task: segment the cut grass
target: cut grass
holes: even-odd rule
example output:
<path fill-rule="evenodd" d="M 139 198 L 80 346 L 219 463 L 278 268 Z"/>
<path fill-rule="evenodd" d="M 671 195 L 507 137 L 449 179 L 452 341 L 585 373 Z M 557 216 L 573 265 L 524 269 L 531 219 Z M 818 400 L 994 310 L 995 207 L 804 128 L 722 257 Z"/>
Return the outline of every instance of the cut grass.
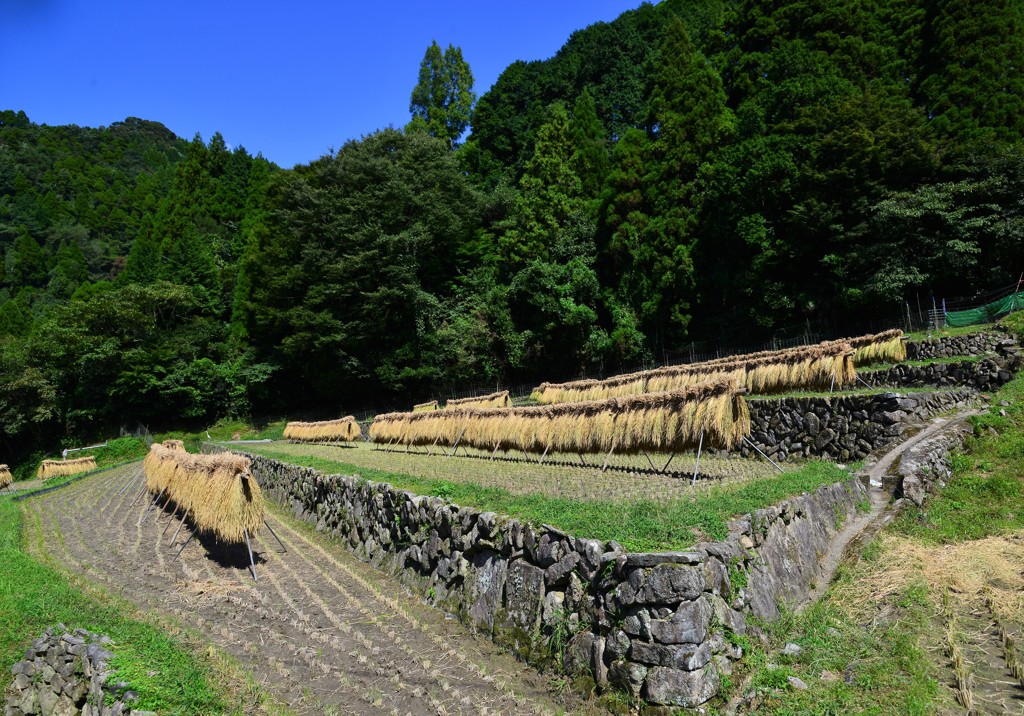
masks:
<path fill-rule="evenodd" d="M 130 605 L 108 596 L 87 595 L 75 587 L 58 571 L 28 555 L 22 548 L 22 513 L 9 498 L 0 498 L 0 616 L 0 673 L 10 673 L 9 668 L 21 658 L 26 647 L 49 626 L 62 623 L 72 629 L 80 627 L 110 636 L 113 641 L 115 679 L 125 680 L 141 694 L 137 707 L 162 713 L 215 714 L 225 712 L 225 701 L 213 682 L 210 665 L 172 640 L 158 629 L 138 619 Z"/>
<path fill-rule="evenodd" d="M 506 489 L 485 486 L 472 482 L 426 478 L 369 468 L 321 457 L 290 454 L 259 445 L 250 451 L 279 461 L 317 469 L 329 474 L 355 475 L 365 480 L 387 483 L 398 489 L 446 498 L 459 505 L 503 514 L 538 525 L 549 524 L 576 536 L 604 540 L 615 540 L 631 551 L 656 551 L 684 549 L 703 539 L 718 540 L 728 535 L 727 523 L 732 518 L 776 503 L 789 497 L 849 478 L 851 474 L 826 461 L 809 462 L 796 471 L 735 486 L 714 487 L 695 498 L 683 498 L 667 501 L 640 499 L 625 501 L 566 499 L 537 493 L 515 494 Z"/>

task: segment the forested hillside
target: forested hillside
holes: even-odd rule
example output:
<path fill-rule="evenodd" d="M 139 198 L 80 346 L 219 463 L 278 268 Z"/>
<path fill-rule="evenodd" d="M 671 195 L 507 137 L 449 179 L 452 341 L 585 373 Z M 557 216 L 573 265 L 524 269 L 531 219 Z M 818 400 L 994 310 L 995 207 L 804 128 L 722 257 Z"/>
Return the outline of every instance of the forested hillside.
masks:
<path fill-rule="evenodd" d="M 664 0 L 581 30 L 549 61 L 513 63 L 473 105 L 471 70 L 456 47 L 429 49 L 419 73 L 409 68 L 412 122 L 351 141 L 307 165 L 286 172 L 239 147 L 229 151 L 221 135 L 182 141 L 157 122 L 132 119 L 100 129 L 38 126 L 15 108 L 0 114 L 0 429 L 9 461 L 68 438 L 83 439 L 142 422 L 154 427 L 237 414 L 316 410 L 332 415 L 351 408 L 412 402 L 462 385 L 558 379 L 634 365 L 695 338 L 756 338 L 804 321 L 899 314 L 916 295 L 960 295 L 1014 281 L 1024 267 L 1024 9 L 1009 0 L 969 3 L 946 0 L 807 2 Z M 454 99 L 434 89 L 455 86 Z"/>

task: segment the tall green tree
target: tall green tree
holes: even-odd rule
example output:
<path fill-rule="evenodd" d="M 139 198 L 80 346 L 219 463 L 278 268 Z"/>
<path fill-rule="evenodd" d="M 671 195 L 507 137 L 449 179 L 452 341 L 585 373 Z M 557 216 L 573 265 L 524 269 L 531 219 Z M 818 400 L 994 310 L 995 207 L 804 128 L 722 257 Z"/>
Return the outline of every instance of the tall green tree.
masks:
<path fill-rule="evenodd" d="M 469 64 L 464 60 L 461 49 L 450 44 L 443 52 L 435 39 L 427 49 L 420 66 L 418 81 L 412 92 L 409 108 L 413 118 L 410 129 L 424 129 L 432 136 L 445 139 L 453 149 L 469 125 L 476 96 L 473 90 L 474 79 Z"/>
<path fill-rule="evenodd" d="M 959 0 L 937 0 L 932 6 L 926 31 L 929 41 L 923 52 L 920 89 L 927 103 L 927 110 L 940 132 L 964 142 L 997 139 L 1005 142 L 1019 140 L 1024 130 L 1024 7 L 1015 0 L 988 0 L 970 3 Z"/>

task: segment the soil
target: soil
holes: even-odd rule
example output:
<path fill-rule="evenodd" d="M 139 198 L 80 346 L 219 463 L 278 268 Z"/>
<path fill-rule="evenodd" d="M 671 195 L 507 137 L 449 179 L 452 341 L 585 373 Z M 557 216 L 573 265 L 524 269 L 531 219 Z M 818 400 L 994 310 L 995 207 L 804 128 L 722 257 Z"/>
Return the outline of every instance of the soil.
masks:
<path fill-rule="evenodd" d="M 174 557 L 191 534 L 187 525 L 171 544 L 179 522 L 158 508 L 143 520 L 149 499 L 140 495 L 141 481 L 122 491 L 141 469 L 138 463 L 96 475 L 25 503 L 29 545 L 44 545 L 38 557 L 49 559 L 141 607 L 175 619 L 239 661 L 268 692 L 299 714 L 491 714 L 604 713 L 595 704 L 567 701 L 576 697 L 558 679 L 549 679 L 517 661 L 457 621 L 417 600 L 395 581 L 354 558 L 349 552 L 284 515 L 271 513 L 269 522 L 287 549 L 286 553 L 265 527 L 252 543 L 258 581 L 254 582 L 245 545 L 219 545 L 200 536 L 185 547 L 177 561 Z"/>

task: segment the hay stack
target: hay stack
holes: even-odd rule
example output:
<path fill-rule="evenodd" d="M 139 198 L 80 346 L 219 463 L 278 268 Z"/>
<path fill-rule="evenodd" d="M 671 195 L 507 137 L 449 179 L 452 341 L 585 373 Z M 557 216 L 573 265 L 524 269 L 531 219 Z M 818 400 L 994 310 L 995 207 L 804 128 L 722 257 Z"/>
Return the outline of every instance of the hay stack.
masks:
<path fill-rule="evenodd" d="M 438 400 L 433 400 L 427 402 L 414 405 L 412 412 L 427 412 L 437 410 L 439 409 Z"/>
<path fill-rule="evenodd" d="M 510 407 L 512 403 L 511 399 L 509 395 L 509 391 L 505 390 L 482 396 L 450 400 L 446 402 L 445 409 L 458 408 L 497 408 Z"/>
<path fill-rule="evenodd" d="M 723 379 L 668 392 L 556 405 L 509 408 L 450 408 L 432 413 L 392 413 L 377 416 L 369 432 L 375 443 L 453 446 L 456 442 L 481 449 L 574 452 L 635 452 L 641 450 L 682 450 L 697 446 L 703 431 L 705 445 L 723 449 L 733 449 L 750 430 L 750 415 L 741 391 L 733 381 Z"/>
<path fill-rule="evenodd" d="M 284 439 L 302 442 L 349 442 L 357 440 L 361 434 L 361 428 L 352 415 L 337 420 L 314 422 L 288 422 L 284 432 Z"/>
<path fill-rule="evenodd" d="M 183 440 L 173 439 L 168 439 L 163 441 L 163 446 L 171 450 L 182 452 L 186 452 Z"/>
<path fill-rule="evenodd" d="M 47 480 L 58 477 L 72 475 L 98 468 L 95 457 L 91 456 L 69 460 L 43 460 L 38 470 L 37 475 L 40 479 Z"/>
<path fill-rule="evenodd" d="M 907 356 L 902 329 L 893 329 L 881 333 L 862 336 L 857 338 L 845 339 L 855 351 L 854 362 L 857 366 L 868 365 L 881 362 L 896 363 L 905 361 Z"/>
<path fill-rule="evenodd" d="M 8 465 L 6 464 L 0 464 L 0 489 L 4 489 L 11 485 L 13 481 L 12 474 Z"/>
<path fill-rule="evenodd" d="M 154 444 L 144 463 L 147 486 L 151 494 L 156 495 L 165 490 L 169 500 L 189 515 L 198 530 L 215 534 L 218 539 L 235 543 L 244 541 L 246 531 L 253 532 L 263 525 L 265 506 L 262 492 L 252 475 L 248 458 L 228 453 L 212 455 L 195 455 Z"/>
<path fill-rule="evenodd" d="M 840 386 L 852 384 L 856 379 L 852 347 L 844 341 L 833 341 L 812 346 L 725 358 L 699 363 L 674 366 L 611 377 L 605 380 L 584 380 L 558 384 L 544 383 L 534 390 L 532 397 L 542 404 L 551 404 L 603 399 L 678 390 L 710 381 L 730 380 L 756 394 L 774 393 L 797 389 L 827 389 Z"/>

